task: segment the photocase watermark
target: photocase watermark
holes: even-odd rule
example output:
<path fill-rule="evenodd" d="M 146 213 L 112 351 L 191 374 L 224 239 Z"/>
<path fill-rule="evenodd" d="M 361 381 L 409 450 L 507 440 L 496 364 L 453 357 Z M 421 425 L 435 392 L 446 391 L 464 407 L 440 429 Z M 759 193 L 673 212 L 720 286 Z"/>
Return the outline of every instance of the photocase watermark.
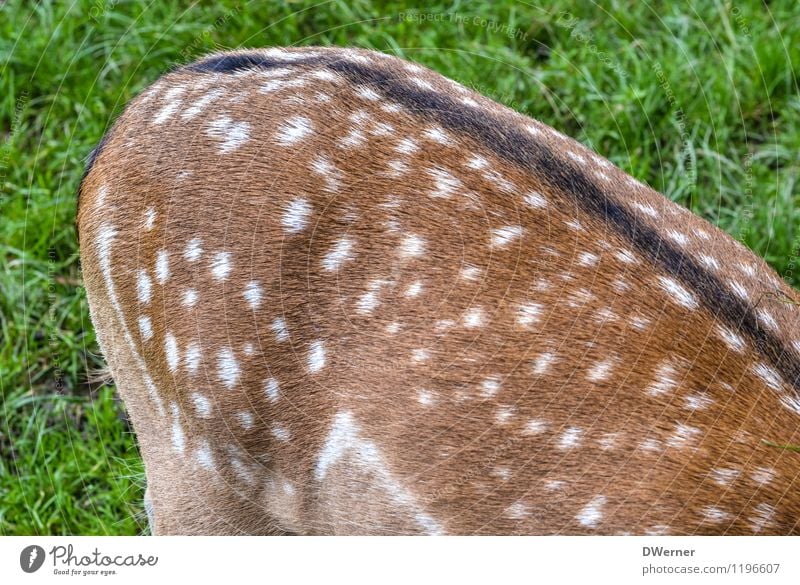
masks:
<path fill-rule="evenodd" d="M 56 286 L 57 260 L 56 250 L 52 246 L 48 248 L 48 276 L 47 280 L 48 284 L 47 296 L 49 304 L 47 320 L 49 325 L 48 342 L 51 352 L 51 362 L 54 366 L 53 376 L 55 381 L 55 392 L 60 395 L 63 395 L 65 386 L 64 377 L 64 373 L 61 367 L 61 353 L 59 350 L 62 344 L 58 334 L 58 321 L 57 316 L 58 302 L 61 297 Z"/>
<path fill-rule="evenodd" d="M 27 573 L 33 573 L 40 569 L 45 560 L 45 552 L 43 548 L 37 545 L 31 545 L 26 547 L 21 551 L 20 558 L 20 566 L 23 571 Z"/>
<path fill-rule="evenodd" d="M 741 10 L 738 6 L 732 6 L 731 13 L 737 26 L 743 37 L 751 40 L 751 33 L 746 20 Z"/>
<path fill-rule="evenodd" d="M 5 195 L 4 188 L 8 174 L 11 147 L 20 132 L 22 114 L 29 100 L 29 92 L 24 88 L 19 94 L 15 102 L 15 108 L 9 132 L 0 150 L 0 203 L 3 203 L 1 198 Z"/>
<path fill-rule="evenodd" d="M 117 568 L 126 567 L 155 567 L 160 559 L 156 556 L 138 553 L 128 554 L 105 554 L 96 547 L 87 553 L 76 553 L 73 544 L 53 546 L 47 553 L 41 546 L 31 545 L 24 548 L 20 554 L 20 569 L 27 573 L 34 573 L 43 567 L 46 560 L 50 558 L 53 574 L 58 575 L 83 576 L 107 576 L 117 574 Z"/>
<path fill-rule="evenodd" d="M 428 23 L 441 23 L 460 24 L 484 28 L 489 32 L 495 34 L 501 34 L 511 39 L 516 39 L 524 41 L 528 41 L 528 33 L 517 27 L 513 27 L 501 22 L 481 16 L 466 15 L 459 13 L 418 13 L 420 12 L 406 13 L 402 12 L 398 14 L 398 20 L 405 22 L 411 22 L 419 24 Z"/>
<path fill-rule="evenodd" d="M 686 170 L 685 181 L 688 193 L 690 198 L 696 187 L 697 177 L 697 172 L 693 162 L 691 143 L 691 135 L 687 129 L 686 118 L 685 114 L 676 97 L 662 66 L 659 62 L 655 62 L 652 68 L 655 75 L 660 86 L 664 92 L 677 123 L 681 142 L 681 156 Z"/>
<path fill-rule="evenodd" d="M 754 181 L 752 168 L 753 160 L 752 154 L 749 153 L 743 158 L 744 184 L 743 194 L 745 198 L 745 202 L 740 209 L 741 222 L 737 237 L 737 240 L 746 246 L 746 242 L 752 228 L 752 221 L 755 213 L 753 202 L 753 185 Z"/>
<path fill-rule="evenodd" d="M 594 37 L 590 32 L 583 30 L 583 22 L 571 13 L 566 11 L 560 12 L 555 24 L 570 31 L 570 38 L 576 42 L 582 44 L 589 52 L 593 56 L 608 68 L 614 71 L 623 79 L 627 77 L 627 73 L 618 60 L 614 59 L 607 53 L 599 49 L 595 42 Z"/>
<path fill-rule="evenodd" d="M 205 52 L 204 50 L 209 41 L 213 46 L 214 50 L 219 50 L 225 48 L 219 46 L 211 37 L 212 33 L 216 30 L 227 24 L 230 20 L 238 15 L 242 10 L 240 2 L 231 8 L 231 9 L 217 17 L 214 21 L 200 32 L 189 45 L 185 46 L 180 53 L 182 63 L 190 62 L 196 58 L 199 52 Z"/>
<path fill-rule="evenodd" d="M 88 14 L 90 19 L 95 22 L 99 22 L 100 18 L 109 11 L 113 9 L 119 2 L 121 0 L 95 0 L 95 1 L 90 8 Z"/>

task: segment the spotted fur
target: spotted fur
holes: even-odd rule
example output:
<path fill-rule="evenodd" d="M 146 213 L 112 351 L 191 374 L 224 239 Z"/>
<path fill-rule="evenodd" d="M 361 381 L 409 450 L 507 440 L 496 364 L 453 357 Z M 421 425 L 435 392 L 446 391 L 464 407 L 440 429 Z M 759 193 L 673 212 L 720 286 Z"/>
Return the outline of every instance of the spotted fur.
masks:
<path fill-rule="evenodd" d="M 800 532 L 800 457 L 768 443 L 800 443 L 800 332 L 796 294 L 766 264 L 726 234 L 641 184 L 600 156 L 536 120 L 529 119 L 419 65 L 367 50 L 314 48 L 240 51 L 213 55 L 163 76 L 129 105 L 92 157 L 82 186 L 78 222 L 87 294 L 99 341 L 139 437 L 148 479 L 148 508 L 156 533 L 590 534 L 792 534 Z"/>

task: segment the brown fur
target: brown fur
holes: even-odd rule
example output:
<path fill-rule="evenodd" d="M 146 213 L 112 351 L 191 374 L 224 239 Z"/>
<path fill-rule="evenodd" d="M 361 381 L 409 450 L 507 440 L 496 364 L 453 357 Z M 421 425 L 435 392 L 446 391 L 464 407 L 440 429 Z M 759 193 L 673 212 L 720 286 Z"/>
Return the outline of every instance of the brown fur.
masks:
<path fill-rule="evenodd" d="M 800 443 L 799 415 L 780 401 L 797 395 L 790 379 L 771 387 L 753 369 L 767 360 L 743 331 L 741 352 L 726 344 L 716 328 L 735 329 L 704 301 L 705 282 L 681 284 L 696 306 L 683 305 L 660 283 L 682 281 L 655 265 L 603 216 L 587 212 L 570 186 L 569 169 L 580 168 L 596 188 L 676 247 L 674 231 L 686 237 L 679 247 L 697 263 L 703 253 L 719 263 L 708 275 L 744 286 L 753 310 L 766 308 L 778 324 L 774 336 L 792 352 L 798 310 L 771 293 L 799 299 L 766 264 L 721 231 L 645 187 L 572 140 L 422 68 L 364 50 L 312 48 L 248 53 L 286 61 L 284 74 L 256 66 L 240 73 L 207 73 L 186 69 L 167 74 L 130 104 L 107 138 L 82 186 L 79 226 L 86 289 L 98 337 L 140 440 L 157 533 L 323 533 L 574 534 L 579 533 L 798 534 L 800 457 L 763 442 Z M 355 62 L 392 75 L 404 87 L 445 96 L 502 137 L 522 128 L 566 171 L 559 185 L 537 168 L 524 168 L 488 148 L 484 137 L 435 124 L 430 111 L 412 108 L 384 87 L 359 84 L 343 73 L 313 77 L 312 72 L 336 70 L 314 61 L 320 56 L 337 63 Z M 295 116 L 308 118 L 313 130 L 290 144 L 281 143 L 282 126 Z M 297 198 L 307 201 L 309 212 L 300 230 L 286 230 L 286 211 Z M 128 339 L 104 274 L 99 241 L 112 227 L 108 265 Z M 352 258 L 327 271 L 323 261 L 342 238 L 350 239 Z M 212 276 L 214 254 L 229 251 L 232 270 L 223 281 Z M 240 372 L 228 388 L 219 355 L 229 349 Z M 144 269 L 152 283 L 149 301 L 137 301 L 137 274 Z M 242 294 L 252 279 L 261 284 L 261 302 L 254 310 Z M 202 238 L 202 256 L 190 263 L 183 252 L 191 238 Z M 220 96 L 191 118 L 182 114 L 215 89 Z M 169 278 L 157 281 L 156 259 L 162 249 L 169 257 Z M 317 371 L 308 364 L 316 341 L 324 345 L 325 364 Z M 175 338 L 179 365 L 171 371 L 165 347 L 168 333 Z M 200 350 L 199 367 L 190 373 L 186 349 L 194 342 Z M 192 394 L 199 393 L 210 403 L 210 417 L 199 416 Z M 144 340 L 136 321 L 144 314 L 151 319 L 152 337 Z M 280 341 L 271 324 L 284 318 L 290 339 Z M 315 172 L 313 162 L 321 155 L 338 171 Z M 173 447 L 173 404 L 184 447 Z M 264 387 L 270 377 L 279 381 L 279 398 L 274 401 Z M 318 477 L 326 449 L 341 453 Z M 212 471 L 197 458 L 206 444 L 214 460 Z M 443 171 L 459 182 L 436 194 Z M 237 144 L 236 124 L 248 124 L 247 139 Z M 414 152 L 397 151 L 404 137 L 417 143 Z M 182 303 L 187 288 L 198 293 L 193 308 Z M 352 430 L 337 443 L 328 439 L 335 428 Z M 540 193 L 544 208 L 524 200 L 533 191 Z M 408 238 L 412 234 L 425 241 L 418 255 Z M 243 428 L 240 412 L 251 413 L 252 427 Z M 182 87 L 173 107 L 167 92 Z M 422 284 L 416 297 L 407 293 L 417 280 Z M 150 375 L 158 398 L 147 389 Z"/>

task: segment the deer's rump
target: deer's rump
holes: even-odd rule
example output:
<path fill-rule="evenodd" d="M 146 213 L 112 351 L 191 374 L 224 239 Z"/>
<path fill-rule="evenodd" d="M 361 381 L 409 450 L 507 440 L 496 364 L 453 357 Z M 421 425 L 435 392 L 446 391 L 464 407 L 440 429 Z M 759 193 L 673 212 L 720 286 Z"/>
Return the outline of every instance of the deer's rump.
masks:
<path fill-rule="evenodd" d="M 188 67 L 164 77 L 132 103 L 109 134 L 83 184 L 80 214 L 81 250 L 88 295 L 99 338 L 140 439 L 160 532 L 517 533 L 787 533 L 797 530 L 798 507 L 784 498 L 800 470 L 796 460 L 762 442 L 797 440 L 797 416 L 777 363 L 753 353 L 753 342 L 707 300 L 719 282 L 734 280 L 754 297 L 768 283 L 781 286 L 767 266 L 711 226 L 637 183 L 611 164 L 548 128 L 419 67 L 366 52 L 321 50 L 231 61 L 226 65 Z M 769 305 L 770 317 L 781 324 L 795 318 L 789 305 Z M 663 250 L 673 250 L 687 261 L 672 272 Z M 688 262 L 710 280 L 687 283 Z M 659 236 L 656 252 L 641 242 L 643 232 Z M 619 227 L 622 212 L 629 213 L 633 228 Z M 527 164 L 527 148 L 539 154 Z"/>

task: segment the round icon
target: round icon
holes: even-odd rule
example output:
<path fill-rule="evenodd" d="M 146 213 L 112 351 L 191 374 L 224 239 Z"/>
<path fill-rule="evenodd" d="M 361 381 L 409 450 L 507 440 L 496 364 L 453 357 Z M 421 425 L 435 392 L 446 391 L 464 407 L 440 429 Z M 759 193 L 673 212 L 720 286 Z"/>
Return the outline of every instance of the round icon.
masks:
<path fill-rule="evenodd" d="M 23 549 L 20 555 L 20 565 L 23 571 L 27 573 L 32 573 L 40 569 L 44 562 L 45 558 L 45 552 L 43 548 L 37 545 L 30 545 Z"/>

